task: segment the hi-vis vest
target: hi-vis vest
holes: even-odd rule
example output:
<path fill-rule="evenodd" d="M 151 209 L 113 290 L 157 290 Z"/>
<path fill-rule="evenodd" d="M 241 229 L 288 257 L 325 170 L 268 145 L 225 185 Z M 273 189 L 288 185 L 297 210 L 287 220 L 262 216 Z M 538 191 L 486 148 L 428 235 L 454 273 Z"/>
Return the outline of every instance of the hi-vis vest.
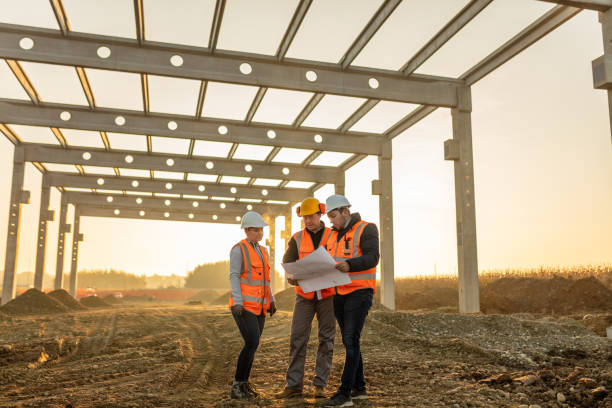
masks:
<path fill-rule="evenodd" d="M 310 235 L 306 229 L 303 230 L 294 234 L 293 237 L 296 243 L 299 254 L 299 259 L 301 259 L 315 251 L 314 244 Z M 331 229 L 324 226 L 324 229 L 319 246 L 325 248 L 329 237 L 331 233 Z M 307 299 L 314 299 L 315 292 L 311 292 L 307 293 L 303 292 L 299 285 L 295 285 L 295 289 L 297 294 Z M 322 289 L 321 294 L 322 300 L 335 294 L 334 288 Z"/>
<path fill-rule="evenodd" d="M 361 235 L 368 223 L 364 221 L 359 221 L 353 225 L 349 231 L 337 242 L 338 231 L 333 230 L 327 242 L 327 249 L 331 256 L 338 262 L 342 262 L 362 255 L 360 244 Z M 341 295 L 347 294 L 359 289 L 370 288 L 376 291 L 376 267 L 367 270 L 356 272 L 349 272 L 348 274 L 352 282 L 348 284 L 337 286 L 337 293 Z"/>
<path fill-rule="evenodd" d="M 236 246 L 240 247 L 243 258 L 243 270 L 240 279 L 241 292 L 244 309 L 256 315 L 262 314 L 262 309 L 265 316 L 270 304 L 270 269 L 268 253 L 265 247 L 260 246 L 261 251 L 264 259 L 264 263 L 257 252 L 247 240 L 241 240 Z M 229 304 L 230 308 L 234 305 L 234 300 L 230 294 Z"/>

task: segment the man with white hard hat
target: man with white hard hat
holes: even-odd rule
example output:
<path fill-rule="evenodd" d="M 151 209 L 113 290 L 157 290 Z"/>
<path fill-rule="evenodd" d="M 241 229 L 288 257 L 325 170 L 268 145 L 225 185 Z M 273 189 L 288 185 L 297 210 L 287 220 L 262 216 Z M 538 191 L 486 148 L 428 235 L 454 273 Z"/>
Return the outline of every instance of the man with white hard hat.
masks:
<path fill-rule="evenodd" d="M 300 287 L 298 281 L 289 280 L 290 284 L 295 285 L 296 297 L 291 327 L 289 364 L 286 375 L 286 385 L 283 391 L 277 394 L 277 398 L 288 398 L 302 396 L 305 364 L 307 348 L 313 319 L 316 314 L 318 325 L 318 345 L 315 369 L 315 375 L 313 381 L 315 398 L 322 398 L 328 381 L 331 369 L 336 326 L 333 309 L 333 296 L 335 292 L 334 287 L 314 292 L 305 293 Z M 321 217 L 326 211 L 325 204 L 320 203 L 316 198 L 308 197 L 297 208 L 297 215 L 303 218 L 305 228 L 293 235 L 288 244 L 287 249 L 283 257 L 283 263 L 295 262 L 309 255 L 319 247 L 325 247 L 332 231 L 321 221 Z"/>
<path fill-rule="evenodd" d="M 270 271 L 269 256 L 265 247 L 258 244 L 263 237 L 263 228 L 268 225 L 259 213 L 250 210 L 242 216 L 241 227 L 245 233 L 246 237 L 234 246 L 230 253 L 230 280 L 231 292 L 229 302 L 231 312 L 245 343 L 243 348 L 238 358 L 236 371 L 230 395 L 233 399 L 243 399 L 255 397 L 259 395 L 248 380 L 255 355 L 264 326 L 266 314 L 273 315 L 276 311 L 274 300 L 270 283 Z"/>
<path fill-rule="evenodd" d="M 327 407 L 338 406 L 344 407 L 353 405 L 352 399 L 367 399 L 362 357 L 360 347 L 360 335 L 373 300 L 373 295 L 376 288 L 376 266 L 379 260 L 379 234 L 375 224 L 363 221 L 358 213 L 351 214 L 349 209 L 351 205 L 346 196 L 335 194 L 326 199 L 327 214 L 332 224 L 332 232 L 327 242 L 327 250 L 337 262 L 336 269 L 349 275 L 351 283 L 335 287 L 334 306 L 334 313 L 341 330 L 343 344 L 346 351 L 345 362 L 341 379 L 341 385 L 336 393 L 322 404 Z"/>

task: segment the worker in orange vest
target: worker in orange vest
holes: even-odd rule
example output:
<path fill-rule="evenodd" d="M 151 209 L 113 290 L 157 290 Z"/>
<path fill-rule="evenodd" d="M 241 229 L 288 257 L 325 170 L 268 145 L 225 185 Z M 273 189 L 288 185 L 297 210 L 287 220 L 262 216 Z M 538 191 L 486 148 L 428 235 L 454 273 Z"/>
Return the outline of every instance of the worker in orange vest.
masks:
<path fill-rule="evenodd" d="M 376 266 L 379 260 L 379 237 L 376 225 L 361 220 L 359 213 L 350 214 L 351 203 L 342 195 L 332 195 L 326 199 L 327 214 L 332 224 L 332 232 L 327 242 L 327 250 L 337 262 L 336 269 L 349 275 L 351 282 L 337 287 L 334 298 L 334 312 L 341 331 L 343 344 L 346 351 L 345 362 L 341 379 L 341 385 L 336 393 L 322 404 L 327 407 L 344 407 L 353 405 L 352 399 L 367 399 L 366 386 L 360 344 L 360 335 L 372 302 L 376 286 Z"/>
<path fill-rule="evenodd" d="M 301 396 L 303 391 L 303 383 L 306 354 L 313 319 L 316 314 L 318 325 L 318 336 L 319 342 L 316 361 L 315 374 L 313 381 L 315 398 L 324 397 L 324 392 L 331 370 L 335 332 L 335 321 L 333 309 L 333 302 L 334 288 L 324 289 L 319 291 L 306 293 L 299 287 L 299 282 L 289 279 L 290 284 L 295 285 L 296 297 L 291 328 L 289 364 L 286 375 L 286 386 L 284 390 L 277 394 L 277 398 L 287 398 Z M 291 263 L 303 258 L 315 251 L 320 246 L 325 247 L 331 232 L 320 219 L 325 212 L 325 205 L 320 203 L 317 199 L 310 197 L 305 199 L 297 209 L 297 215 L 303 218 L 305 228 L 294 234 L 289 243 L 283 258 L 283 263 Z"/>
<path fill-rule="evenodd" d="M 273 315 L 276 311 L 274 300 L 270 283 L 270 269 L 269 258 L 266 248 L 257 244 L 263 237 L 263 227 L 267 226 L 261 215 L 253 211 L 249 211 L 242 216 L 241 227 L 245 231 L 246 237 L 233 247 L 230 253 L 230 280 L 231 292 L 229 302 L 231 312 L 245 343 L 243 348 L 238 358 L 234 381 L 231 388 L 230 397 L 236 399 L 244 399 L 258 396 L 257 392 L 249 380 L 250 373 L 254 358 L 264 326 L 266 314 Z"/>

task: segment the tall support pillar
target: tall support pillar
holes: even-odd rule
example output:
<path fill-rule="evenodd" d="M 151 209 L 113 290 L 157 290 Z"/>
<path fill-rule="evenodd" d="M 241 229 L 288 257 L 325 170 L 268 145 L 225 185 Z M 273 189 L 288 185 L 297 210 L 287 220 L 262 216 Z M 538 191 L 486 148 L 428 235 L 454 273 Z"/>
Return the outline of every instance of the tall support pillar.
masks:
<path fill-rule="evenodd" d="M 267 244 L 269 248 L 270 261 L 271 275 L 271 280 L 273 289 L 278 290 L 280 287 L 280 282 L 278 278 L 275 266 L 276 264 L 276 250 L 275 252 L 276 244 L 275 240 L 276 230 L 276 216 L 268 216 L 264 219 L 269 225 L 270 236 Z"/>
<path fill-rule="evenodd" d="M 458 92 L 458 107 L 451 109 L 453 133 L 453 139 L 445 141 L 444 147 L 445 159 L 454 161 L 455 190 L 457 233 L 458 270 L 459 296 L 459 313 L 475 313 L 480 311 L 479 299 L 477 249 L 475 207 L 473 159 L 471 119 L 471 92 L 468 86 Z"/>
<path fill-rule="evenodd" d="M 20 147 L 15 147 L 14 155 L 12 179 L 8 221 L 7 242 L 6 250 L 3 282 L 2 301 L 3 305 L 10 301 L 15 297 L 16 281 L 16 275 L 20 227 L 21 205 L 29 203 L 29 192 L 23 190 L 23 184 L 25 171 L 24 152 Z"/>
<path fill-rule="evenodd" d="M 285 224 L 284 229 L 281 235 L 285 242 L 285 252 L 287 248 L 290 240 L 292 236 L 292 212 L 290 207 L 289 209 L 284 215 L 285 220 Z M 285 276 L 283 279 L 283 288 L 286 289 L 290 287 Z"/>
<path fill-rule="evenodd" d="M 378 157 L 379 180 L 373 180 L 372 187 L 372 193 L 379 196 L 380 239 L 381 263 L 380 261 L 381 281 L 380 287 L 381 293 L 381 303 L 386 307 L 392 310 L 395 309 L 394 261 L 393 222 L 392 160 L 392 142 L 388 141 L 383 144 L 382 154 Z"/>
<path fill-rule="evenodd" d="M 39 214 L 38 237 L 37 243 L 36 264 L 34 283 L 34 287 L 39 290 L 43 290 L 44 269 L 47 235 L 47 225 L 48 221 L 53 221 L 54 215 L 53 211 L 49 210 L 50 198 L 50 188 L 48 178 L 44 174 L 42 179 L 41 198 Z"/>
<path fill-rule="evenodd" d="M 592 64 L 594 87 L 598 89 L 606 89 L 608 96 L 609 113 L 611 132 L 611 141 L 612 139 L 612 8 L 604 12 L 599 12 L 599 20 L 602 26 L 603 45 L 604 55 L 594 60 Z"/>
<path fill-rule="evenodd" d="M 72 257 L 71 261 L 70 284 L 69 290 L 71 295 L 76 298 L 77 278 L 78 253 L 79 249 L 79 244 L 83 239 L 83 235 L 80 231 L 80 212 L 78 206 L 75 206 L 74 222 L 73 223 L 74 226 L 73 231 Z"/>
<path fill-rule="evenodd" d="M 60 210 L 59 225 L 58 236 L 55 277 L 54 284 L 54 289 L 57 290 L 62 288 L 63 282 L 64 255 L 65 251 L 65 234 L 70 232 L 71 225 L 66 223 L 68 202 L 65 193 L 62 193 L 61 199 Z"/>
<path fill-rule="evenodd" d="M 346 172 L 343 171 L 339 172 L 336 180 L 334 184 L 335 195 L 336 194 L 345 195 L 345 173 Z"/>

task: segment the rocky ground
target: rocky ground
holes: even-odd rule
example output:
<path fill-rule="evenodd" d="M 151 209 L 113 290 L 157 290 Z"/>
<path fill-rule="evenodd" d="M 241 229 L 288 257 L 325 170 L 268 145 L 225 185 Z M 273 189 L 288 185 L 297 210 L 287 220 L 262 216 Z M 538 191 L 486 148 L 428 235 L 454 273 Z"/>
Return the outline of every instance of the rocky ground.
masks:
<path fill-rule="evenodd" d="M 253 368 L 252 381 L 263 394 L 258 400 L 241 403 L 229 400 L 229 386 L 242 342 L 231 316 L 224 306 L 145 304 L 32 316 L 4 314 L 0 315 L 0 407 L 205 407 L 254 406 L 287 407 L 316 406 L 310 385 L 316 348 L 316 323 L 308 350 L 306 398 L 282 401 L 273 398 L 273 394 L 283 388 L 287 358 L 291 313 L 283 310 L 267 320 L 263 338 Z M 364 407 L 392 406 L 437 407 L 612 407 L 612 342 L 592 332 L 574 316 L 554 318 L 527 314 L 466 316 L 452 313 L 420 312 L 391 312 L 377 310 L 371 312 L 363 332 L 362 345 L 370 401 L 355 404 Z M 344 355 L 338 334 L 329 391 L 338 387 Z"/>

